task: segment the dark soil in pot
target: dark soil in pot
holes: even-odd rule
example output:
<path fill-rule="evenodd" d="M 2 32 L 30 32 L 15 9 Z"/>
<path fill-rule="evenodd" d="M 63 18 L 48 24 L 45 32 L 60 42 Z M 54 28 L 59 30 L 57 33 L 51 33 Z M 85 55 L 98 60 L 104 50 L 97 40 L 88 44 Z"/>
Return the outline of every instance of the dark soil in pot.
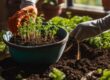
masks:
<path fill-rule="evenodd" d="M 2 77 L 3 77 L 7 80 L 17 80 L 19 78 L 24 78 L 28 80 L 51 80 L 48 76 L 50 71 L 51 71 L 53 67 L 55 67 L 63 71 L 66 75 L 66 79 L 69 80 L 79 80 L 87 73 L 91 71 L 95 70 L 99 68 L 108 68 L 108 67 L 110 63 L 110 52 L 106 49 L 101 50 L 99 49 L 93 48 L 87 45 L 87 43 L 84 43 L 84 42 L 80 44 L 81 54 L 82 57 L 81 60 L 77 61 L 75 59 L 76 56 L 75 56 L 77 49 L 76 51 L 77 47 L 76 49 L 77 46 L 74 44 L 73 50 L 68 51 L 68 52 L 63 54 L 62 58 L 60 59 L 58 63 L 51 65 L 43 69 L 41 70 L 43 71 L 37 71 L 35 75 L 35 73 L 30 73 L 24 70 L 23 67 L 15 62 L 10 58 L 4 60 L 0 62 L 0 69 Z M 40 69 L 42 67 L 36 67 L 36 69 Z M 29 69 L 32 70 L 32 68 Z M 29 67 L 28 65 L 27 67 Z"/>

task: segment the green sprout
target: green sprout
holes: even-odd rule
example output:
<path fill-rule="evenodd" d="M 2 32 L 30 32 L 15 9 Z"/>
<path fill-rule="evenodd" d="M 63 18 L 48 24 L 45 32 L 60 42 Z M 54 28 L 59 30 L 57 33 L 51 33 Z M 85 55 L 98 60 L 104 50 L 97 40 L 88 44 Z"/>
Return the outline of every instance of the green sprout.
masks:
<path fill-rule="evenodd" d="M 21 42 L 22 44 L 27 43 L 30 45 L 37 45 L 35 44 L 40 45 L 50 43 L 56 42 L 55 41 L 55 40 L 57 36 L 57 34 L 59 27 L 58 27 L 54 25 L 53 24 L 52 22 L 48 22 L 44 24 L 43 23 L 43 18 L 41 17 L 37 17 L 35 21 L 34 21 L 32 17 L 30 17 L 29 21 L 24 22 L 22 26 L 19 27 L 18 32 L 18 33 L 21 38 Z"/>
<path fill-rule="evenodd" d="M 99 80 L 110 80 L 110 70 L 109 69 L 105 69 L 102 71 L 100 68 L 99 73 L 100 71 L 101 70 L 102 74 L 103 73 L 101 77 L 100 76 Z"/>
<path fill-rule="evenodd" d="M 110 31 L 107 31 L 99 35 L 88 39 L 87 42 L 89 42 L 89 44 L 97 48 L 101 48 L 106 49 L 110 48 Z"/>
<path fill-rule="evenodd" d="M 64 79 L 66 76 L 63 72 L 56 68 L 53 68 L 52 72 L 49 73 L 49 77 L 53 79 L 54 80 L 64 80 Z"/>
<path fill-rule="evenodd" d="M 97 68 L 97 73 L 101 74 L 103 71 L 100 67 L 98 70 Z"/>

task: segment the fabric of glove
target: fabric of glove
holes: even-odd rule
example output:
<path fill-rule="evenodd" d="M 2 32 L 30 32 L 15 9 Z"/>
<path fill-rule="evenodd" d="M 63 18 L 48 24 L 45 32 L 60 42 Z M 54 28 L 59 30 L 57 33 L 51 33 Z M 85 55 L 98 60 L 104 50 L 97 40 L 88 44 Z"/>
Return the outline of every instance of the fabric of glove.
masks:
<path fill-rule="evenodd" d="M 81 23 L 70 33 L 70 37 L 72 38 L 73 37 L 77 39 L 79 41 L 81 41 L 87 38 L 89 38 L 97 35 L 101 33 L 106 30 L 110 29 L 110 14 L 108 15 L 103 18 L 98 19 L 94 20 Z"/>
<path fill-rule="evenodd" d="M 28 20 L 30 16 L 31 17 L 32 16 L 34 20 L 37 16 L 37 8 L 33 6 L 28 6 L 26 7 L 25 7 L 18 11 L 11 17 L 8 19 L 8 25 L 9 29 L 13 34 L 17 34 L 17 31 L 19 27 L 20 27 L 23 22 L 24 21 Z M 27 14 L 28 14 L 28 15 L 27 16 Z"/>
<path fill-rule="evenodd" d="M 20 8 L 21 8 L 32 5 L 35 6 L 35 5 L 37 1 L 38 0 L 21 0 L 21 3 Z"/>

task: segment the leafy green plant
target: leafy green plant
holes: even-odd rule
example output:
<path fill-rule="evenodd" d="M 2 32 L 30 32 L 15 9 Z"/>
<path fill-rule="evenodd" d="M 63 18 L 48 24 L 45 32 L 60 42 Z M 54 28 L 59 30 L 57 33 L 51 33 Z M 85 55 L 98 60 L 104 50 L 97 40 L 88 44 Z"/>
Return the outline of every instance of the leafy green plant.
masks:
<path fill-rule="evenodd" d="M 103 69 L 105 70 L 99 69 L 97 71 L 98 73 L 102 73 L 102 76 L 98 79 L 101 80 L 110 80 L 110 70 L 108 69 Z"/>
<path fill-rule="evenodd" d="M 89 38 L 88 40 L 89 44 L 97 48 L 104 48 L 105 49 L 110 48 L 110 31 L 107 31 L 95 37 Z"/>
<path fill-rule="evenodd" d="M 53 24 L 63 28 L 69 32 L 71 32 L 79 23 L 87 21 L 92 20 L 92 18 L 87 16 L 82 16 L 84 17 L 78 16 L 74 16 L 70 18 L 66 18 L 60 17 L 56 16 L 58 17 L 55 17 L 50 20 Z"/>
<path fill-rule="evenodd" d="M 98 68 L 96 72 L 100 74 L 104 71 L 100 68 L 99 69 Z"/>
<path fill-rule="evenodd" d="M 52 72 L 49 73 L 49 77 L 53 79 L 54 80 L 64 80 L 64 79 L 66 76 L 63 72 L 56 68 L 53 68 Z"/>
<path fill-rule="evenodd" d="M 79 16 L 74 16 L 70 18 L 69 16 L 69 18 L 57 17 L 59 16 L 55 17 L 50 20 L 53 24 L 63 28 L 69 32 L 71 32 L 79 23 L 87 21 L 92 20 L 92 18 L 87 16 L 81 16 L 83 17 Z M 97 36 L 90 38 L 87 40 L 86 40 L 90 45 L 95 47 L 98 48 L 102 48 L 107 49 L 105 48 L 110 48 L 110 31 L 106 31 L 108 32 L 105 32 Z M 71 14 L 70 12 L 69 15 Z"/>
<path fill-rule="evenodd" d="M 2 39 L 3 32 L 0 32 L 0 52 L 3 52 L 6 46 Z"/>
<path fill-rule="evenodd" d="M 50 43 L 52 43 L 56 41 L 57 36 L 57 32 L 59 28 L 55 26 L 50 22 L 48 22 L 45 24 L 43 24 L 43 18 L 41 17 L 37 17 L 35 21 L 34 22 L 33 18 L 30 17 L 29 21 L 25 21 L 18 29 L 18 35 L 20 38 L 20 44 L 23 44 L 24 45 L 28 43 L 28 45 L 37 45 L 35 44 L 40 45 Z M 16 41 L 18 37 L 14 36 L 14 40 Z"/>

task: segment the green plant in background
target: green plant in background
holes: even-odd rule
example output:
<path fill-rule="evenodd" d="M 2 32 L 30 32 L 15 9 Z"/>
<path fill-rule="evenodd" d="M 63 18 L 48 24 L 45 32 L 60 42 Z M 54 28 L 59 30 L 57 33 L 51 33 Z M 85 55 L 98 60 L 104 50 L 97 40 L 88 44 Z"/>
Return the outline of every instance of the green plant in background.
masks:
<path fill-rule="evenodd" d="M 95 37 L 90 38 L 86 41 L 88 41 L 90 45 L 95 46 L 93 47 L 101 48 L 102 44 L 101 39 L 101 37 L 97 36 Z"/>
<path fill-rule="evenodd" d="M 53 79 L 54 80 L 64 80 L 64 79 L 66 76 L 63 72 L 56 68 L 53 68 L 51 72 L 49 73 L 49 77 Z"/>
<path fill-rule="evenodd" d="M 71 17 L 67 18 L 59 17 L 58 16 L 53 18 L 49 21 L 51 22 L 55 25 L 59 26 L 57 27 L 62 27 L 63 28 L 69 32 L 71 32 L 79 23 L 92 20 L 92 18 L 88 16 L 81 16 L 83 17 L 79 16 L 74 16 L 70 18 Z M 86 40 L 89 44 L 97 48 L 102 48 L 107 49 L 105 48 L 110 48 L 110 31 L 107 31 L 97 36 L 89 38 L 90 39 Z"/>
<path fill-rule="evenodd" d="M 96 70 L 97 73 L 102 74 L 103 70 L 100 68 Z"/>
<path fill-rule="evenodd" d="M 89 38 L 88 40 L 89 44 L 97 48 L 104 48 L 105 49 L 110 48 L 110 31 L 107 31 L 95 37 Z"/>
<path fill-rule="evenodd" d="M 63 28 L 69 32 L 71 32 L 79 23 L 87 21 L 92 20 L 92 18 L 87 16 L 82 16 L 84 17 L 78 16 L 74 16 L 70 18 L 66 18 L 60 17 L 56 16 L 58 17 L 55 17 L 50 20 L 53 24 Z"/>
<path fill-rule="evenodd" d="M 2 39 L 2 36 L 3 32 L 0 32 L 0 52 L 3 52 L 6 46 Z"/>
<path fill-rule="evenodd" d="M 103 69 L 105 70 L 99 69 L 97 69 L 97 71 L 99 74 L 102 73 L 102 76 L 98 79 L 101 80 L 110 80 L 110 70 L 108 69 Z"/>
<path fill-rule="evenodd" d="M 55 17 L 51 19 L 50 22 L 54 23 L 52 24 L 59 26 L 57 27 L 61 27 L 68 31 L 70 31 L 71 27 L 72 27 L 71 24 L 70 20 L 66 18 L 59 17 Z"/>

